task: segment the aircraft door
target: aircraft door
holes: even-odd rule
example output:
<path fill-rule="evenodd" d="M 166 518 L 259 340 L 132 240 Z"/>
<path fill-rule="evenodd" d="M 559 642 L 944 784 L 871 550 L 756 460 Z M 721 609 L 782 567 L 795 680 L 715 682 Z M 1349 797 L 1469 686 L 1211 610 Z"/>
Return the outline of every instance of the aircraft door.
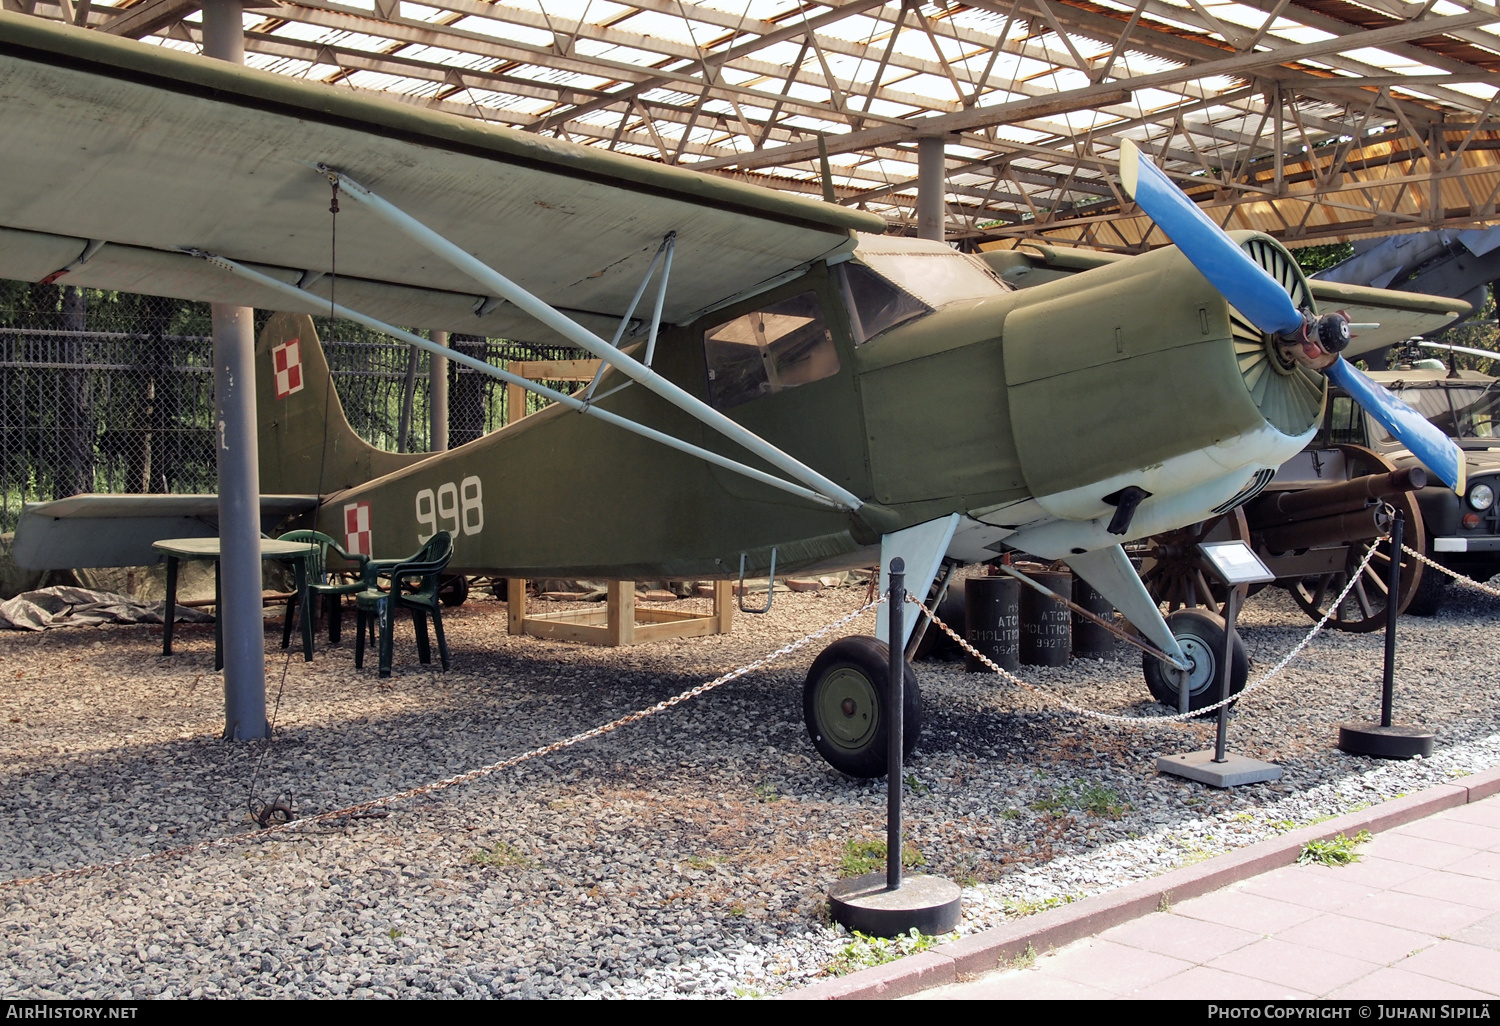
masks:
<path fill-rule="evenodd" d="M 820 266 L 801 279 L 704 318 L 700 324 L 708 402 L 747 428 L 857 494 L 869 494 L 863 423 L 853 372 L 852 345 L 826 270 Z M 714 468 L 715 477 L 732 495 L 764 497 L 765 489 L 732 472 Z M 721 446 L 720 450 L 741 460 L 745 454 Z"/>

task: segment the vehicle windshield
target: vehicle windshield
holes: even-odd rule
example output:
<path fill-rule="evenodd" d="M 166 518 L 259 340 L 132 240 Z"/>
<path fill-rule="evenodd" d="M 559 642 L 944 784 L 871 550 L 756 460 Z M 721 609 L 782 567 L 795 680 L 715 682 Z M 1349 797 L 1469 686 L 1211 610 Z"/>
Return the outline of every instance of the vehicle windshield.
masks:
<path fill-rule="evenodd" d="M 1433 424 L 1454 438 L 1492 440 L 1500 436 L 1500 389 L 1496 388 L 1498 381 L 1486 384 L 1475 382 L 1458 383 L 1430 382 L 1408 384 L 1398 383 L 1388 386 L 1393 393 L 1422 414 Z M 1398 443 L 1382 428 L 1377 428 L 1377 436 L 1382 446 Z"/>

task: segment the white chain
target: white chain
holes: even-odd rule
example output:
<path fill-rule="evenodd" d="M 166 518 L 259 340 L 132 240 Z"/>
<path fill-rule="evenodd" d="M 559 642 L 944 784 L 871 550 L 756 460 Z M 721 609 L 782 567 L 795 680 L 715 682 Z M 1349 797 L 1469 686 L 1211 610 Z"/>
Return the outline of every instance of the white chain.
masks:
<path fill-rule="evenodd" d="M 549 744 L 467 772 L 394 794 L 285 823 L 167 850 L 25 878 L 0 881 L 0 890 L 87 875 L 260 839 L 272 834 L 294 832 L 310 825 L 361 814 L 413 797 L 468 783 L 497 772 L 606 734 L 704 694 L 794 652 L 844 626 L 887 601 L 887 596 L 882 595 L 858 609 L 809 634 L 743 666 L 658 703 L 601 725 Z"/>
<path fill-rule="evenodd" d="M 1500 591 L 1487 585 L 1454 571 L 1438 562 L 1404 544 L 1402 548 L 1405 553 L 1416 558 L 1428 566 L 1437 569 L 1460 583 L 1473 587 L 1495 597 L 1500 597 Z"/>
<path fill-rule="evenodd" d="M 1191 712 L 1164 716 L 1123 716 L 1082 708 L 1063 697 L 1040 686 L 1029 683 L 1005 670 L 971 645 L 912 595 L 907 600 L 921 607 L 941 629 L 961 645 L 965 650 L 1006 680 L 1051 700 L 1070 712 L 1096 720 L 1137 727 L 1153 727 L 1200 718 L 1242 698 L 1267 683 L 1284 669 L 1287 664 L 1300 653 L 1325 626 L 1339 608 L 1369 564 L 1378 547 L 1371 545 L 1358 569 L 1354 572 L 1343 590 L 1311 631 L 1273 667 L 1255 682 L 1229 698 Z"/>

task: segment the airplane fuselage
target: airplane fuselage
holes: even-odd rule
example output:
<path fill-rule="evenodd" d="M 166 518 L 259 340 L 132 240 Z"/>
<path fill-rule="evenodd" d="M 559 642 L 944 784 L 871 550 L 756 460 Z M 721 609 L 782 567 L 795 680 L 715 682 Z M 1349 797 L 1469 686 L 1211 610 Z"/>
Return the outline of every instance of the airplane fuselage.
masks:
<path fill-rule="evenodd" d="M 454 568 L 520 577 L 709 578 L 738 574 L 742 553 L 749 571 L 785 571 L 873 564 L 882 535 L 957 512 L 966 519 L 955 545 L 963 558 L 987 558 L 1007 542 L 1052 558 L 1125 540 L 1105 532 L 1113 495 L 1131 484 L 1150 493 L 1129 533 L 1136 537 L 1201 518 L 1301 447 L 1306 433 L 1272 426 L 1247 387 L 1226 303 L 1172 248 L 1025 290 L 1011 290 L 993 278 L 922 312 L 903 311 L 862 262 L 815 263 L 795 279 L 662 332 L 653 369 L 864 500 L 856 513 L 819 506 L 559 406 L 549 407 L 453 451 L 424 458 L 370 455 L 363 471 L 326 456 L 307 434 L 315 425 L 262 394 L 262 488 L 325 493 L 316 526 L 381 557 L 405 555 L 441 529 L 456 537 Z M 601 407 L 763 469 L 772 470 L 644 388 L 609 370 L 597 387 Z M 980 276 L 981 264 L 946 250 L 909 253 L 910 261 L 956 259 Z M 281 341 L 309 330 L 290 317 L 277 323 Z M 885 331 L 871 320 L 907 317 Z"/>

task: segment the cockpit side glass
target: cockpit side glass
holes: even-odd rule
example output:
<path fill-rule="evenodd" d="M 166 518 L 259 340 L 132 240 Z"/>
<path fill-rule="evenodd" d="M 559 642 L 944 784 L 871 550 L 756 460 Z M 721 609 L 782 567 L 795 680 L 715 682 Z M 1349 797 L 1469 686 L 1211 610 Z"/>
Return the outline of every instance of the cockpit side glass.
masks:
<path fill-rule="evenodd" d="M 1363 412 L 1348 396 L 1335 396 L 1331 399 L 1329 413 L 1325 426 L 1325 435 L 1318 440 L 1318 444 L 1327 445 L 1349 444 L 1366 445 Z"/>
<path fill-rule="evenodd" d="M 809 291 L 716 325 L 703 334 L 710 400 L 715 408 L 722 410 L 837 374 L 840 366 L 836 347 L 816 293 Z"/>
<path fill-rule="evenodd" d="M 929 307 L 863 265 L 847 261 L 834 268 L 850 318 L 856 344 L 861 344 L 901 324 L 930 312 Z"/>
<path fill-rule="evenodd" d="M 1456 388 L 1449 391 L 1459 433 L 1458 438 L 1496 439 L 1500 418 L 1500 390 L 1492 383 L 1485 387 Z"/>
<path fill-rule="evenodd" d="M 1450 404 L 1449 389 L 1441 385 L 1411 384 L 1396 382 L 1386 387 L 1399 398 L 1418 412 L 1430 422 L 1451 437 L 1456 436 L 1454 406 Z M 1401 444 L 1385 428 L 1371 418 L 1373 433 L 1379 447 L 1384 448 Z"/>

